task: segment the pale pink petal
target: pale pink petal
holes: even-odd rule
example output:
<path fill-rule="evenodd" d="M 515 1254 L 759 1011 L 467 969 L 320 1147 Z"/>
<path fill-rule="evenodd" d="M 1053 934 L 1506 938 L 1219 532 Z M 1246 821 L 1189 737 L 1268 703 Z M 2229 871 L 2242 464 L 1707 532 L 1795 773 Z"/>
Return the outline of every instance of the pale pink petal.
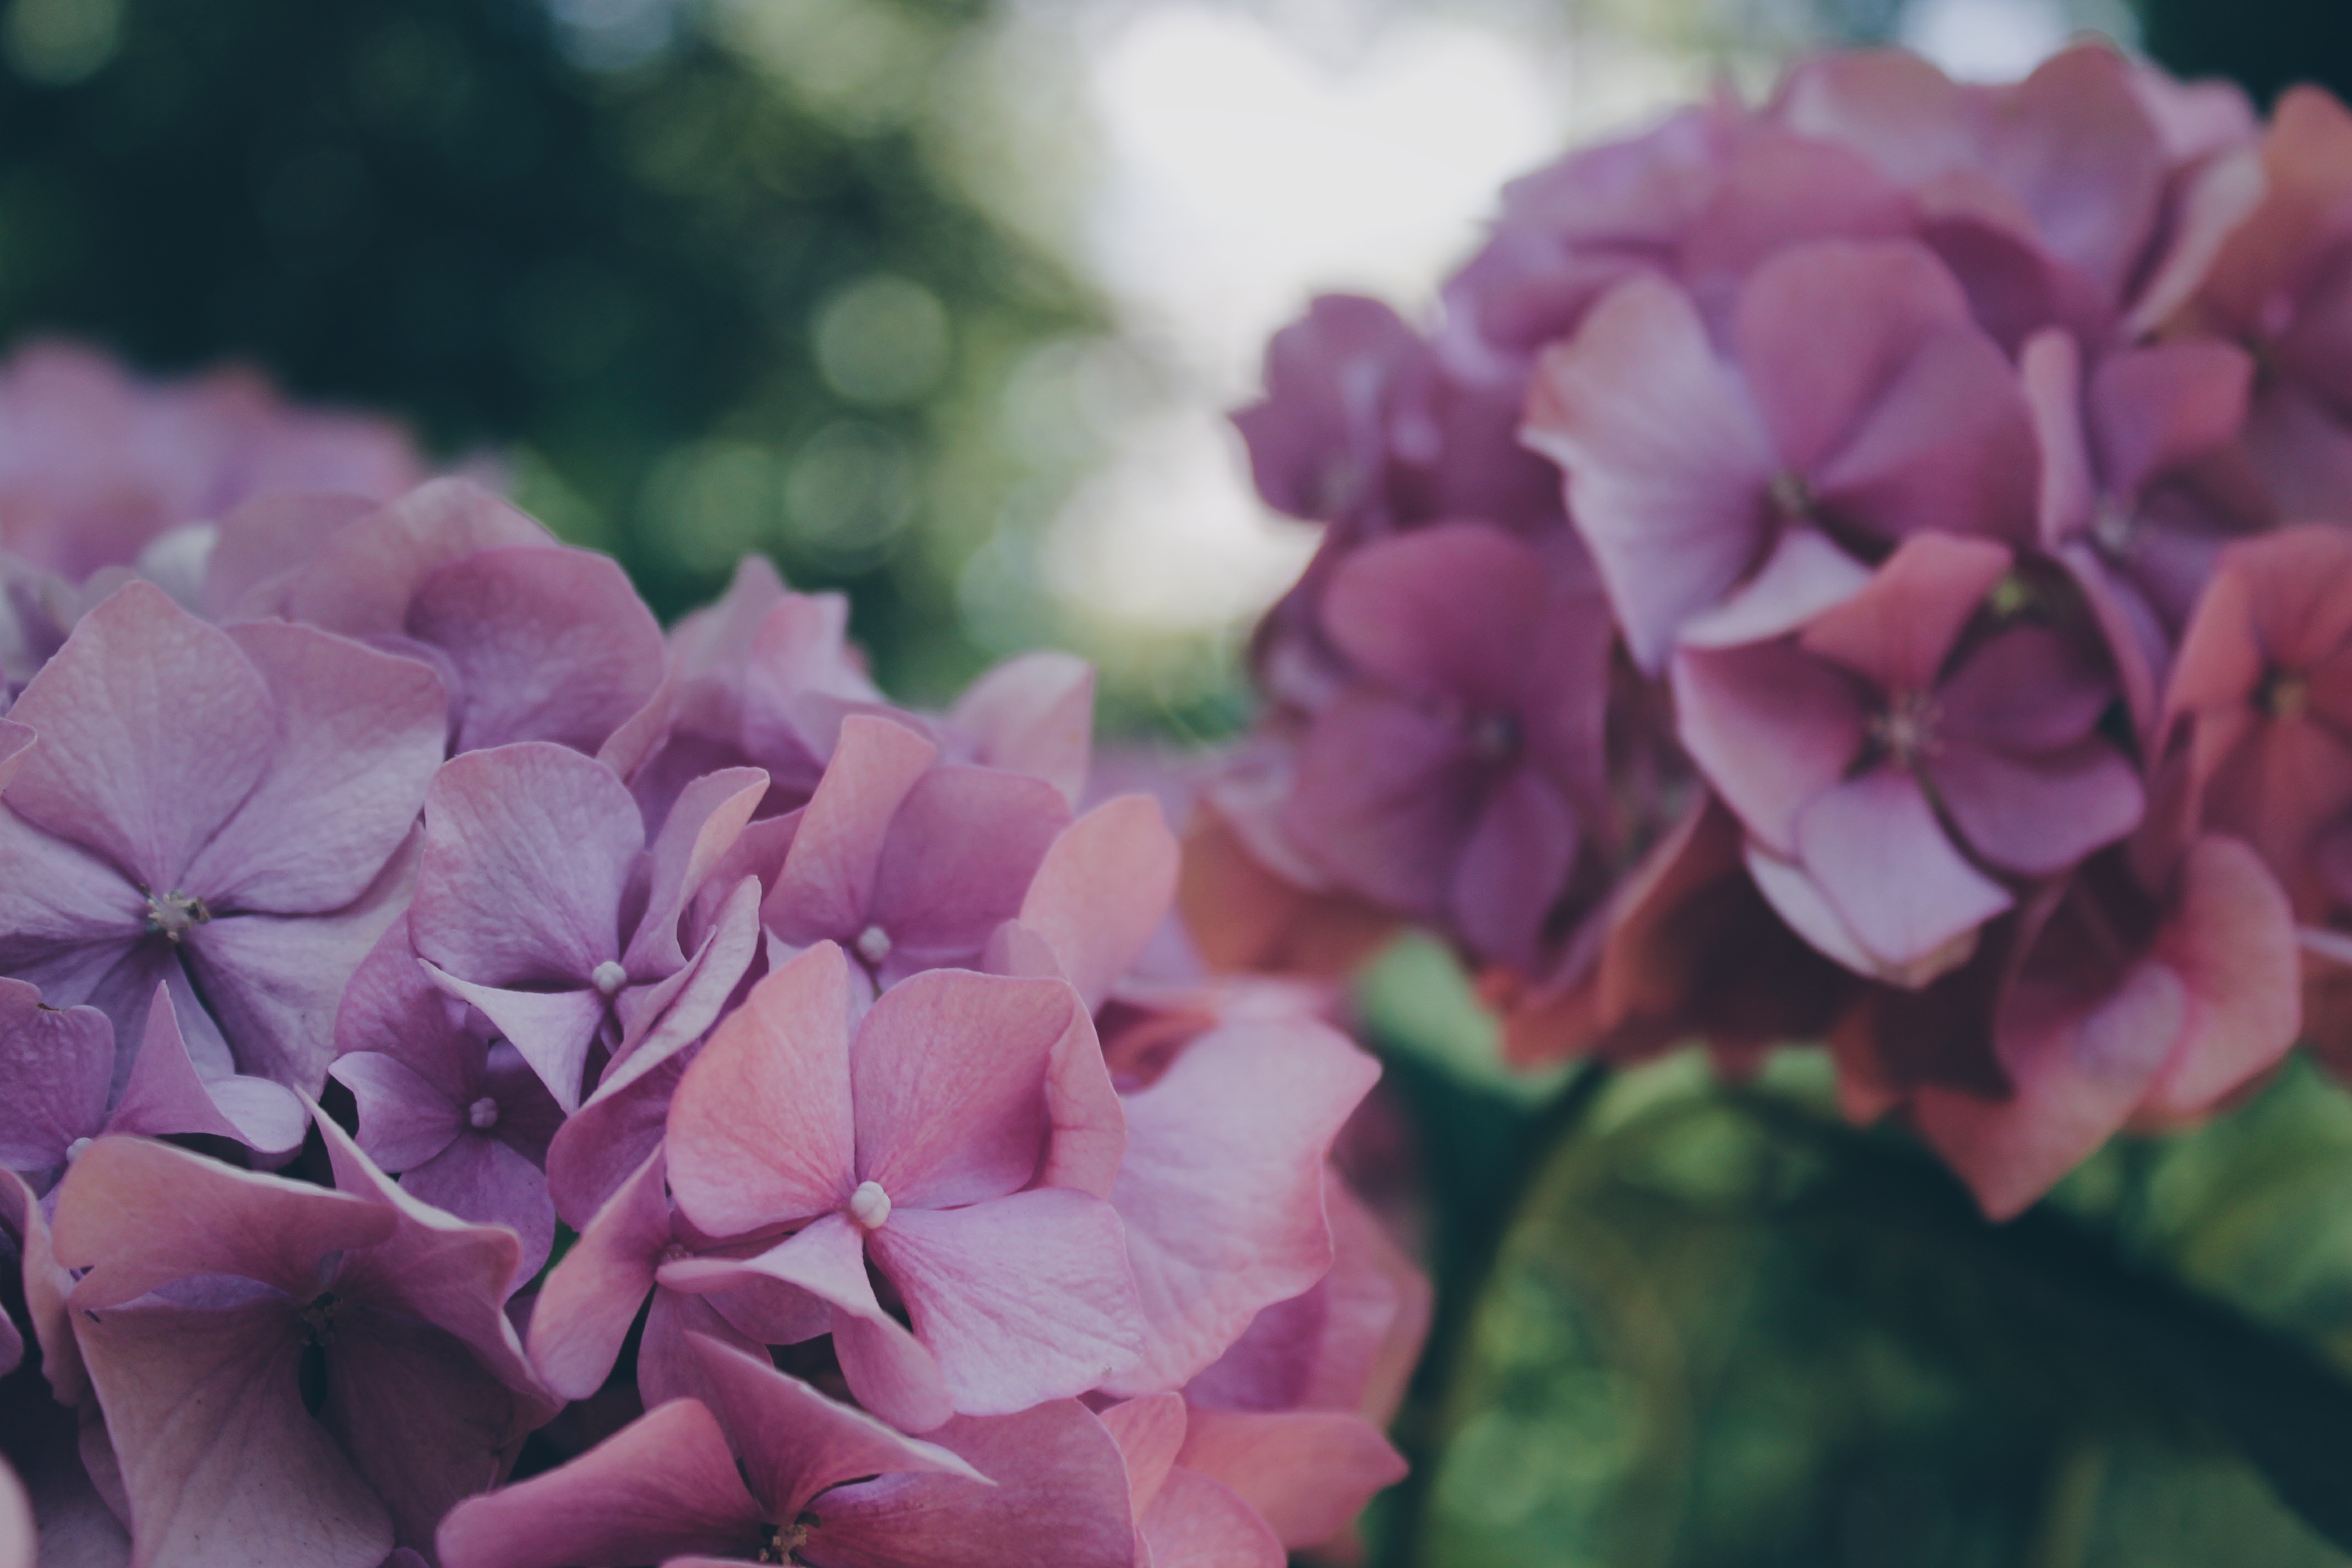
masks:
<path fill-rule="evenodd" d="M 626 1568 L 696 1553 L 746 1561 L 758 1551 L 765 1518 L 739 1476 L 734 1457 L 712 1413 L 698 1402 L 682 1399 L 661 1405 L 583 1455 L 543 1475 L 458 1504 L 441 1526 L 436 1542 L 443 1568 Z"/>
<path fill-rule="evenodd" d="M 17 698 L 9 716 L 40 735 L 7 788 L 8 805 L 18 816 L 107 858 L 125 876 L 156 890 L 179 889 L 181 874 L 266 773 L 275 739 L 274 708 L 267 684 L 228 635 L 193 617 L 152 584 L 133 581 L 83 616 L 71 637 Z"/>
<path fill-rule="evenodd" d="M 1862 946 L 1882 964 L 1899 970 L 1944 949 L 2012 904 L 2011 894 L 1969 864 L 1954 848 L 1916 779 L 1882 766 L 1822 795 L 1799 816 L 1795 835 L 1800 861 Z"/>
<path fill-rule="evenodd" d="M 650 699 L 664 675 L 667 649 L 659 626 L 615 562 L 590 552 L 535 545 L 480 551 L 444 565 L 418 583 L 402 629 L 443 651 L 457 671 L 457 689 L 452 692 L 452 751 L 463 752 L 522 741 L 545 741 L 591 753 Z"/>
<path fill-rule="evenodd" d="M 1153 1504 L 1141 1516 L 1138 1530 L 1150 1554 L 1150 1568 L 1280 1568 L 1288 1561 L 1281 1540 L 1250 1503 L 1224 1482 L 1188 1468 L 1173 1471 Z"/>
<path fill-rule="evenodd" d="M 1001 1568 L 1009 1562 L 1033 1568 L 1133 1568 L 1135 1549 L 1125 1470 L 1117 1444 L 1099 1421 L 1075 1401 L 1053 1401 L 1011 1416 L 955 1419 L 929 1435 L 931 1441 L 961 1456 L 993 1484 L 986 1486 L 959 1476 L 895 1473 L 824 1494 L 803 1556 L 817 1568 Z"/>
<path fill-rule="evenodd" d="M 362 894 L 410 831 L 443 752 L 444 700 L 439 679 L 426 668 L 310 628 L 271 622 L 232 626 L 229 635 L 268 684 L 275 700 L 277 737 L 267 774 L 184 874 L 184 884 L 215 908 L 289 913 L 319 912 L 342 908 Z"/>
<path fill-rule="evenodd" d="M 1336 1032 L 1309 1022 L 1234 1022 L 1192 1042 L 1151 1086 L 1126 1097 L 1129 1144 L 1112 1198 L 1122 1218 L 1151 1342 L 1143 1360 L 1105 1386 L 1111 1393 L 1139 1394 L 1179 1386 L 1221 1354 L 1261 1309 L 1305 1291 L 1329 1268 L 1333 1253 L 1323 1205 L 1324 1159 L 1332 1139 L 1379 1076 L 1377 1064 Z"/>
<path fill-rule="evenodd" d="M 1685 647 L 1676 653 L 1670 669 L 1680 739 L 1695 763 L 1727 805 L 1759 839 L 1783 856 L 1792 851 L 1796 821 L 1803 807 L 1843 778 L 1865 746 L 1865 692 L 1853 678 L 1783 641 L 1721 651 Z"/>
<path fill-rule="evenodd" d="M 305 1410 L 297 1378 L 302 1346 L 294 1301 L 258 1286 L 244 1286 L 200 1307 L 158 1301 L 89 1310 L 77 1299 L 77 1330 L 137 1526 L 137 1562 L 176 1568 L 248 1568 L 257 1560 L 316 1564 L 320 1568 L 377 1568 L 395 1542 L 386 1509 L 329 1435 Z"/>
<path fill-rule="evenodd" d="M 1172 905 L 1181 855 L 1158 801 L 1147 795 L 1121 795 L 1092 809 L 1059 835 L 1042 860 L 1021 905 L 1020 922 L 1042 938 L 1091 1013 L 1101 1006 L 1117 980 L 1132 964 Z"/>
<path fill-rule="evenodd" d="M 563 1398 L 583 1399 L 594 1393 L 610 1372 L 674 1234 L 660 1151 L 656 1150 L 583 1226 L 576 1241 L 542 1283 L 530 1325 L 528 1354 L 547 1386 Z"/>
<path fill-rule="evenodd" d="M 849 1064 L 855 1110 L 856 1177 L 881 1184 L 894 1205 L 938 1208 L 1001 1196 L 1027 1184 L 1038 1169 L 1049 1130 L 1045 1079 L 1080 1000 L 1065 982 L 936 970 L 913 976 L 879 996 L 861 1026 Z"/>
<path fill-rule="evenodd" d="M 1543 353 L 1531 387 L 1524 440 L 1563 468 L 1573 517 L 1595 560 L 1638 664 L 1653 672 L 1663 665 L 1680 624 L 1717 602 L 1749 569 L 1766 539 L 1765 491 L 1779 465 L 1766 436 L 1732 374 L 1718 361 L 1690 299 L 1664 280 L 1643 276 L 1618 287 L 1594 309 L 1575 338 Z"/>
<path fill-rule="evenodd" d="M 1328 1412 L 1244 1413 L 1194 1409 L 1178 1465 L 1224 1482 L 1250 1504 L 1286 1547 L 1296 1550 L 1323 1543 L 1347 1526 L 1374 1493 L 1403 1478 L 1406 1464 L 1375 1428 L 1356 1415 Z"/>
<path fill-rule="evenodd" d="M 977 745 L 974 762 L 1041 778 L 1061 792 L 1074 810 L 1085 787 L 1091 752 L 1095 680 L 1093 666 L 1068 654 L 1042 649 L 1013 658 L 992 668 L 965 689 L 948 715 L 950 725 L 972 737 Z"/>
<path fill-rule="evenodd" d="M 1187 1430 L 1187 1411 L 1183 1395 L 1169 1392 L 1123 1401 L 1097 1413 L 1101 1421 L 1118 1444 L 1128 1472 L 1131 1510 L 1141 1520 L 1167 1481 Z"/>
<path fill-rule="evenodd" d="M 902 1206 L 866 1238 L 868 1252 L 905 1299 L 917 1337 L 934 1356 L 956 1409 L 971 1415 L 1009 1415 L 1042 1401 L 1087 1392 L 1134 1363 L 1145 1346 L 1143 1325 L 1118 1216 L 1108 1203 L 1067 1189 L 1040 1188 L 950 1210 Z"/>
<path fill-rule="evenodd" d="M 723 1021 L 681 1079 L 668 1111 L 669 1180 L 681 1211 L 705 1234 L 724 1237 L 810 1218 L 838 1207 L 856 1185 L 851 1089 L 849 973 L 840 949 L 826 942 L 812 949 L 754 985 L 742 1005 Z"/>
<path fill-rule="evenodd" d="M 163 1143 L 117 1136 L 94 1142 L 74 1163 L 58 1190 L 53 1244 L 60 1264 L 85 1273 L 73 1291 L 76 1310 L 110 1308 L 192 1274 L 237 1274 L 307 1301 L 320 1286 L 321 1259 L 331 1253 L 382 1245 L 397 1226 L 394 1216 L 362 1198 L 227 1166 Z"/>
<path fill-rule="evenodd" d="M 604 766 L 563 747 L 533 742 L 457 756 L 441 768 L 425 797 L 425 848 L 409 922 L 416 952 L 453 974 L 483 985 L 583 984 L 599 963 L 618 959 L 620 902 L 645 842 L 641 816 L 625 784 Z"/>
<path fill-rule="evenodd" d="M 704 1339 L 692 1347 L 710 1386 L 710 1405 L 742 1459 L 752 1492 L 773 1520 L 795 1520 L 821 1492 L 842 1483 L 888 1473 L 936 1473 L 985 1482 L 964 1458 L 940 1446 L 904 1436 L 866 1414 L 832 1399 L 800 1380 L 782 1373 L 766 1361 Z"/>

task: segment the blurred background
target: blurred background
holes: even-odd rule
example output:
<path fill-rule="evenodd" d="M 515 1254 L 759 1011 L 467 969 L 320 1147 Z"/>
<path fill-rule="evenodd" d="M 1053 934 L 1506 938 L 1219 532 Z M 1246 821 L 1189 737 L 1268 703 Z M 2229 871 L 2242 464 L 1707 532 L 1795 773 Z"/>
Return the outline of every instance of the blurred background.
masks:
<path fill-rule="evenodd" d="M 0 0 L 0 347 L 45 332 L 94 339 L 152 373 L 254 362 L 297 396 L 394 413 L 445 459 L 499 463 L 521 502 L 571 539 L 615 552 L 667 618 L 714 595 L 740 552 L 766 552 L 798 587 L 843 587 L 887 688 L 933 701 L 1006 652 L 1060 644 L 1101 664 L 1108 733 L 1207 740 L 1241 723 L 1240 637 L 1306 558 L 1311 535 L 1259 506 L 1223 411 L 1253 393 L 1263 340 L 1318 289 L 1356 289 L 1422 310 L 1511 174 L 1725 78 L 1755 94 L 1789 54 L 1832 41 L 1901 41 L 1963 77 L 2013 77 L 2086 27 L 2268 97 L 2298 79 L 2352 89 L 2352 6 L 2338 0 Z M 2263 1480 L 2229 1439 L 2231 1411 L 2148 1386 L 2168 1347 L 2221 1343 L 2193 1305 L 2138 1289 L 2129 1320 L 2093 1308 L 2116 1279 L 2068 1275 L 2070 1250 L 2028 1227 L 1996 1245 L 1894 1145 L 1835 1129 L 1819 1062 L 1792 1055 L 1744 1092 L 1711 1092 L 1687 1060 L 1594 1086 L 1505 1079 L 1461 975 L 1437 950 L 1408 943 L 1381 961 L 1361 994 L 1423 1182 L 1418 1218 L 1442 1291 L 1436 1348 L 1400 1434 L 1418 1470 L 1367 1522 L 1373 1562 L 1598 1568 L 2137 1568 L 2342 1562 L 2276 1502 L 2280 1463 L 2346 1490 L 2352 1431 L 2304 1430 Z M 2049 1223 L 2098 1235 L 2108 1256 L 2352 1362 L 2352 1099 L 2297 1068 L 2243 1115 L 2170 1145 L 2120 1143 L 2061 1189 Z M 2243 1349 L 2231 1391 L 2284 1374 Z"/>

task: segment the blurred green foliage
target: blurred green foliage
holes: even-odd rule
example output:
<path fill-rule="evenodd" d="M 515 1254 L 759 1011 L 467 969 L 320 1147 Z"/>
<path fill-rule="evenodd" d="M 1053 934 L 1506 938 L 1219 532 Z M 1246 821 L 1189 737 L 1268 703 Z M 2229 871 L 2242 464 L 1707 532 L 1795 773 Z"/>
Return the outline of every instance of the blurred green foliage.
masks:
<path fill-rule="evenodd" d="M 991 439 L 996 388 L 1025 349 L 1096 320 L 1071 278 L 990 220 L 933 166 L 920 121 L 951 52 L 987 16 L 979 0 L 9 0 L 0 26 L 0 341 L 50 329 L 97 338 L 152 370 L 189 368 L 231 355 L 257 359 L 301 395 L 376 405 L 408 416 L 443 456 L 510 451 L 520 498 L 571 537 L 614 551 L 666 616 L 711 595 L 740 551 L 772 551 L 797 584 L 852 587 L 860 630 L 899 685 L 936 692 L 980 662 L 955 615 L 955 575 L 1028 471 Z"/>

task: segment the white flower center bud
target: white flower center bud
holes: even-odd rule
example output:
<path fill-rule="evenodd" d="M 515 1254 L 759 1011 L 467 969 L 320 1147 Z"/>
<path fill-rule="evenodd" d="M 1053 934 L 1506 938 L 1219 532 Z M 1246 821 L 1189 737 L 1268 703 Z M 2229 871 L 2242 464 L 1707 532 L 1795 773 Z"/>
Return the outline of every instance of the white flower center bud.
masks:
<path fill-rule="evenodd" d="M 478 1131 L 488 1131 L 496 1125 L 499 1116 L 499 1108 L 494 1097 L 485 1096 L 476 1100 L 468 1107 L 467 1117 L 470 1126 Z"/>
<path fill-rule="evenodd" d="M 81 1137 L 74 1140 L 68 1147 L 65 1157 L 68 1165 L 76 1161 L 90 1146 L 92 1140 L 88 1137 Z"/>
<path fill-rule="evenodd" d="M 614 995 L 628 981 L 627 972 L 620 963 L 608 960 L 598 963 L 591 973 L 591 982 L 600 993 L 608 997 Z"/>
<path fill-rule="evenodd" d="M 848 1215 L 861 1228 L 870 1231 L 880 1228 L 888 1219 L 892 1207 L 888 1194 L 880 1184 L 869 1180 L 861 1183 L 852 1194 L 847 1206 Z"/>
<path fill-rule="evenodd" d="M 877 924 L 871 924 L 860 932 L 855 942 L 856 950 L 868 965 L 878 965 L 887 959 L 893 948 L 891 937 Z"/>

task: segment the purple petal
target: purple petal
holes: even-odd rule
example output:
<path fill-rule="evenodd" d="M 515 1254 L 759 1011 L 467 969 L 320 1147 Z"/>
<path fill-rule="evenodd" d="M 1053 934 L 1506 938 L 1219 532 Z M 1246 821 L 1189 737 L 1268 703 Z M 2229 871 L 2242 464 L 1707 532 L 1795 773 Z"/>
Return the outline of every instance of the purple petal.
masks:
<path fill-rule="evenodd" d="M 765 1516 L 743 1486 L 728 1444 L 710 1411 L 692 1400 L 664 1404 L 581 1457 L 539 1477 L 458 1504 L 438 1530 L 437 1547 L 443 1568 L 625 1568 L 699 1553 L 746 1560 L 758 1551 Z"/>
<path fill-rule="evenodd" d="M 570 1116 L 562 1118 L 548 1145 L 546 1159 L 551 1194 L 560 1218 L 580 1230 L 625 1180 L 663 1141 L 668 1108 L 691 1052 L 672 1056 L 608 1096 L 601 1090 Z"/>
<path fill-rule="evenodd" d="M 39 988 L 16 979 L 0 979 L 0 1167 L 32 1173 L 62 1165 L 74 1141 L 96 1134 L 104 1120 L 114 1060 L 113 1032 L 104 1015 L 90 1007 L 58 1008 L 43 1005 Z"/>
<path fill-rule="evenodd" d="M 0 789 L 4 789 L 26 759 L 30 747 L 34 744 L 37 732 L 25 724 L 0 718 Z"/>
<path fill-rule="evenodd" d="M 275 734 L 273 704 L 267 684 L 227 634 L 197 620 L 151 584 L 133 581 L 91 611 L 17 700 L 10 716 L 41 736 L 8 787 L 7 804 L 21 817 L 107 858 L 125 876 L 154 890 L 177 889 L 182 873 L 262 776 L 269 763 Z"/>
<path fill-rule="evenodd" d="M 1060 792 L 1074 811 L 1084 790 L 1089 767 L 1096 682 L 1092 666 L 1068 654 L 1042 650 L 1014 657 L 992 668 L 967 688 L 948 714 L 950 725 L 974 740 L 974 763 L 1040 778 Z"/>
<path fill-rule="evenodd" d="M 592 989 L 537 991 L 509 990 L 468 983 L 427 965 L 427 973 L 437 986 L 479 1011 L 528 1062 L 561 1108 L 568 1112 L 580 1105 L 586 1063 L 605 1020 L 608 1006 L 603 994 Z"/>
<path fill-rule="evenodd" d="M 610 770 L 580 753 L 545 742 L 525 742 L 457 756 L 441 768 L 425 797 L 425 847 L 409 921 L 415 952 L 454 975 L 488 986 L 583 985 L 600 962 L 618 960 L 621 901 L 644 846 L 643 822 L 632 795 Z"/>
<path fill-rule="evenodd" d="M 890 826 L 875 874 L 869 915 L 891 943 L 883 970 L 886 982 L 919 968 L 972 963 L 999 923 L 1016 915 L 1047 848 L 1071 820 L 1068 805 L 1053 787 L 1036 778 L 984 768 L 945 764 L 928 771 L 908 791 Z M 848 931 L 843 936 L 857 941 L 863 931 Z"/>
<path fill-rule="evenodd" d="M 503 1141 L 467 1131 L 436 1155 L 404 1174 L 401 1186 L 416 1198 L 471 1223 L 502 1226 L 516 1232 L 522 1247 L 514 1279 L 518 1288 L 537 1275 L 551 1255 L 556 1219 L 543 1171 Z"/>
<path fill-rule="evenodd" d="M 1689 297 L 1664 280 L 1644 275 L 1618 287 L 1593 310 L 1574 339 L 1547 351 L 1538 363 L 1523 439 L 1564 468 L 1573 517 L 1594 558 L 1638 665 L 1654 672 L 1664 664 L 1680 624 L 1717 601 L 1751 567 L 1766 540 L 1765 491 L 1779 465 L 1768 438 L 1733 374 L 1717 359 Z"/>
<path fill-rule="evenodd" d="M 1039 1167 L 1047 1135 L 1046 1079 L 1050 1064 L 1080 1001 L 1064 982 L 937 971 L 913 976 L 879 997 L 860 1029 L 850 1060 L 858 1180 L 879 1182 L 896 1205 L 935 1208 L 999 1197 L 1027 1184 Z"/>
<path fill-rule="evenodd" d="M 667 650 L 659 626 L 615 562 L 590 552 L 534 544 L 482 551 L 450 562 L 419 582 L 403 623 L 406 634 L 442 650 L 457 672 L 451 750 L 461 752 L 525 741 L 549 742 L 590 754 L 651 698 L 663 677 Z"/>
<path fill-rule="evenodd" d="M 269 685 L 277 710 L 277 741 L 265 774 L 236 812 L 189 866 L 181 883 L 215 908 L 282 913 L 320 912 L 342 908 L 362 893 L 409 833 L 442 752 L 444 700 L 439 679 L 426 668 L 308 627 L 257 622 L 230 629 L 239 647 Z"/>
<path fill-rule="evenodd" d="M 1465 847 L 1455 873 L 1451 900 L 1454 928 L 1473 951 L 1529 968 L 1536 963 L 1545 919 L 1566 888 L 1580 842 L 1580 826 L 1573 809 L 1556 788 L 1528 767 L 1514 768 L 1494 791 Z"/>
<path fill-rule="evenodd" d="M 1519 708 L 1528 682 L 1524 656 L 1547 609 L 1549 573 L 1544 559 L 1529 546 L 1491 524 L 1445 523 L 1375 542 L 1348 555 L 1332 576 L 1322 601 L 1321 620 L 1328 637 L 1364 676 L 1411 694 L 1451 696 L 1474 713 Z"/>
<path fill-rule="evenodd" d="M 1860 943 L 1884 965 L 1905 969 L 1959 940 L 2012 903 L 2010 893 L 1970 866 L 1953 847 L 1916 781 L 1908 774 L 1883 766 L 1826 792 L 1804 809 L 1796 822 L 1796 844 L 1801 862 Z"/>
<path fill-rule="evenodd" d="M 420 1166 L 447 1148 L 467 1126 L 467 1107 L 451 1099 L 438 1085 L 428 1082 L 400 1059 L 379 1051 L 356 1051 L 338 1056 L 330 1074 L 352 1092 L 358 1109 L 360 1145 L 379 1166 L 395 1174 Z"/>
<path fill-rule="evenodd" d="M 289 585 L 283 613 L 289 617 L 362 638 L 400 633 L 411 602 L 424 580 L 443 563 L 479 551 L 517 544 L 553 545 L 545 530 L 526 515 L 468 480 L 446 479 L 428 482 L 368 518 L 345 527 Z"/>
<path fill-rule="evenodd" d="M 1837 784 L 1863 751 L 1865 741 L 1864 694 L 1853 678 L 1788 643 L 1777 642 L 1724 650 L 1681 649 L 1670 668 L 1680 739 L 1702 773 L 1753 835 L 1780 854 L 1793 845 L 1796 820 L 1806 804 Z"/>
<path fill-rule="evenodd" d="M 1996 867 L 2031 876 L 2053 874 L 2076 863 L 2094 850 L 2121 838 L 2139 823 L 2146 802 L 2137 771 L 2106 739 L 2091 736 L 2062 750 L 2022 757 L 1976 744 L 1948 742 L 1927 765 L 1938 799 L 1969 847 Z"/>
<path fill-rule="evenodd" d="M 624 961 L 632 974 L 663 973 L 682 966 L 686 960 L 678 928 L 688 906 L 740 835 L 770 787 L 767 773 L 756 767 L 722 770 L 695 781 L 681 794 L 647 851 L 649 887 L 646 910 Z"/>
<path fill-rule="evenodd" d="M 264 1079 L 234 1077 L 207 1084 L 199 1077 L 181 1032 L 168 986 L 159 984 L 148 1013 L 142 1041 L 122 1096 L 107 1120 L 106 1132 L 156 1135 L 201 1133 L 233 1139 L 266 1155 L 288 1155 L 302 1142 L 310 1123 L 300 1102 L 283 1087 Z"/>
<path fill-rule="evenodd" d="M 303 1343 L 294 1300 L 240 1281 L 201 1306 L 156 1301 L 92 1311 L 77 1305 L 77 1329 L 136 1523 L 137 1561 L 190 1568 L 246 1568 L 257 1561 L 314 1563 L 321 1568 L 377 1568 L 395 1542 L 384 1506 L 326 1431 L 307 1414 L 297 1381 Z"/>

